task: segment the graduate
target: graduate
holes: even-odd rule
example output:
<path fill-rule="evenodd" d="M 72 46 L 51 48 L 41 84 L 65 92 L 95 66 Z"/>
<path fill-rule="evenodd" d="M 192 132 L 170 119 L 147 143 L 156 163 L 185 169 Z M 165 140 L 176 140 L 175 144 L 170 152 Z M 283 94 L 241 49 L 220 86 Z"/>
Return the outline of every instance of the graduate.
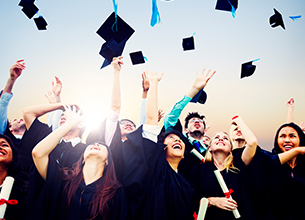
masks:
<path fill-rule="evenodd" d="M 193 219 L 193 210 L 192 206 L 193 200 L 193 191 L 187 180 L 177 172 L 178 166 L 184 155 L 185 148 L 184 137 L 180 132 L 174 130 L 164 133 L 158 137 L 160 129 L 158 126 L 158 119 L 157 92 L 158 84 L 163 76 L 156 73 L 149 73 L 150 87 L 148 96 L 147 109 L 147 118 L 145 124 L 132 133 L 127 134 L 127 139 L 124 143 L 123 147 L 124 165 L 124 175 L 123 182 L 125 189 L 129 196 L 129 208 L 131 212 L 131 219 L 165 220 L 176 219 L 186 220 Z"/>
<path fill-rule="evenodd" d="M 74 127 L 81 122 L 82 118 L 80 112 L 75 110 L 75 108 L 66 107 L 67 119 L 65 123 L 37 144 L 33 150 L 33 159 L 38 172 L 45 182 L 44 186 L 40 194 L 38 199 L 30 213 L 27 219 L 78 219 L 82 220 L 89 219 L 126 219 L 126 206 L 124 196 L 124 191 L 120 183 L 116 179 L 112 157 L 107 145 L 100 143 L 93 143 L 87 146 L 84 152 L 77 162 L 69 169 L 63 169 L 54 157 L 50 154 L 62 137 Z"/>
<path fill-rule="evenodd" d="M 191 182 L 192 186 L 196 192 L 196 200 L 198 205 L 201 198 L 206 197 L 209 202 L 205 219 L 236 219 L 231 211 L 238 209 L 240 215 L 240 219 L 255 219 L 251 198 L 251 193 L 249 189 L 253 188 L 253 183 L 246 169 L 251 163 L 256 151 L 257 141 L 255 137 L 242 120 L 241 117 L 236 116 L 232 118 L 232 125 L 240 127 L 244 133 L 248 144 L 239 155 L 231 152 L 233 147 L 229 135 L 225 132 L 217 132 L 213 135 L 208 152 L 207 152 L 204 164 L 197 165 L 192 169 L 191 176 Z M 225 196 L 220 186 L 214 173 L 214 170 L 219 170 L 221 173 L 228 188 L 233 190 L 232 199 Z"/>
<path fill-rule="evenodd" d="M 1 134 L 0 135 L 0 184 L 2 187 L 3 182 L 7 176 L 13 177 L 14 181 L 10 196 L 8 199 L 6 211 L 3 219 L 10 220 L 18 220 L 24 219 L 24 215 L 26 207 L 26 198 L 28 187 L 28 177 L 27 173 L 22 171 L 22 167 L 20 162 L 19 157 L 18 151 L 8 136 Z"/>
<path fill-rule="evenodd" d="M 305 218 L 305 203 L 303 199 L 305 195 L 304 189 L 305 187 L 305 158 L 303 154 L 305 153 L 305 135 L 300 127 L 292 122 L 280 126 L 276 133 L 274 143 L 274 147 L 272 151 L 273 154 L 278 154 L 278 160 L 274 160 L 277 163 L 273 163 L 273 171 L 269 178 L 270 200 L 271 214 L 267 219 L 281 219 L 285 220 L 292 219 L 292 220 Z M 283 209 L 280 201 L 296 201 L 294 202 L 288 202 Z"/>

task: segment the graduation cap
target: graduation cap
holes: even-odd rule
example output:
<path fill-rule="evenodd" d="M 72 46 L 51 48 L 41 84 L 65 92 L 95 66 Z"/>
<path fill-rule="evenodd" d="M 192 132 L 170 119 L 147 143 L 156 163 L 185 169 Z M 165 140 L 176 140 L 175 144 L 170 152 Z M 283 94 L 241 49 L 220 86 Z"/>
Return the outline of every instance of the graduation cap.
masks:
<path fill-rule="evenodd" d="M 283 29 L 285 29 L 285 28 L 282 16 L 274 7 L 274 13 L 276 13 L 269 18 L 269 22 L 272 28 L 279 26 L 279 25 L 282 26 Z"/>
<path fill-rule="evenodd" d="M 190 103 L 191 102 L 197 103 L 197 102 L 201 104 L 205 104 L 206 100 L 207 100 L 207 96 L 206 92 L 202 89 L 191 99 Z"/>
<path fill-rule="evenodd" d="M 37 17 L 39 18 L 34 18 L 35 23 L 39 31 L 40 30 L 47 30 L 46 26 L 48 25 L 44 18 L 41 16 Z"/>
<path fill-rule="evenodd" d="M 126 42 L 135 31 L 122 19 L 117 15 L 116 17 L 114 11 L 106 20 L 102 25 L 97 31 L 97 34 L 101 36 L 105 41 L 110 41 L 108 40 L 113 39 L 118 43 L 119 43 L 124 40 L 126 40 Z"/>
<path fill-rule="evenodd" d="M 122 55 L 123 51 L 124 48 L 127 40 L 126 39 L 124 40 L 119 43 L 118 43 L 113 39 L 111 39 L 107 42 L 106 42 L 103 44 L 99 54 L 105 58 L 105 60 L 101 68 L 108 66 L 112 61 L 113 57 L 117 57 Z"/>
<path fill-rule="evenodd" d="M 257 60 L 250 61 L 242 64 L 241 69 L 241 78 L 247 77 L 251 76 L 254 72 L 256 68 L 256 66 L 251 63 L 254 62 L 260 59 L 255 59 Z"/>
<path fill-rule="evenodd" d="M 232 12 L 233 17 L 235 17 L 235 11 L 237 10 L 238 4 L 238 0 L 217 0 L 217 2 L 215 8 L 216 10 L 220 10 Z"/>
<path fill-rule="evenodd" d="M 195 49 L 194 42 L 194 37 L 192 36 L 188 38 L 184 38 L 182 42 L 183 49 L 184 51 L 188 50 L 192 50 Z"/>
<path fill-rule="evenodd" d="M 105 58 L 105 60 L 101 68 L 102 68 L 108 65 L 112 62 L 112 58 L 118 56 L 122 55 L 126 42 L 135 31 L 122 19 L 114 12 L 106 19 L 106 20 L 102 25 L 97 31 L 97 34 L 103 38 L 106 42 L 102 45 L 102 47 L 99 54 Z"/>
<path fill-rule="evenodd" d="M 142 53 L 142 51 L 136 51 L 138 52 L 134 52 L 129 54 L 133 65 L 144 63 L 145 63 L 145 61 L 144 57 Z"/>
<path fill-rule="evenodd" d="M 34 4 L 34 1 L 36 0 L 21 0 L 18 5 L 23 7 L 27 7 L 26 6 Z"/>
<path fill-rule="evenodd" d="M 34 1 L 22 1 L 18 4 L 23 7 L 22 10 L 29 19 L 30 19 L 40 10 L 34 5 Z"/>

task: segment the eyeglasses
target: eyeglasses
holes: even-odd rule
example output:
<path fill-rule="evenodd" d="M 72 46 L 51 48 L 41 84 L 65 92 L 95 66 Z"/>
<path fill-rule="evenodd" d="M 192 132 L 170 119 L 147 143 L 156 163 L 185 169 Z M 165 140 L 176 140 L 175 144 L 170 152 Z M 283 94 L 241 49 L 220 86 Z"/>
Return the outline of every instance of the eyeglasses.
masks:
<path fill-rule="evenodd" d="M 133 127 L 136 127 L 135 124 L 129 121 L 123 120 L 125 121 L 120 121 L 120 125 L 125 125 L 123 126 L 128 125 L 129 125 Z"/>
<path fill-rule="evenodd" d="M 201 119 L 192 119 L 188 122 L 190 123 L 194 123 L 197 122 L 202 123 L 205 121 Z"/>

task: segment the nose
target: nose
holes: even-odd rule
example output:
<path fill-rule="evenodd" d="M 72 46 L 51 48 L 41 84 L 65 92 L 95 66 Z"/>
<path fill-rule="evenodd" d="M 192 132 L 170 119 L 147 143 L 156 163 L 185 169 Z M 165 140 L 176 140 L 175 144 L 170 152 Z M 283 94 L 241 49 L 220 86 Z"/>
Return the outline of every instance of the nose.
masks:
<path fill-rule="evenodd" d="M 178 136 L 175 140 L 175 142 L 181 142 L 181 140 Z"/>
<path fill-rule="evenodd" d="M 285 141 L 286 142 L 290 142 L 290 140 L 289 136 L 286 136 Z"/>

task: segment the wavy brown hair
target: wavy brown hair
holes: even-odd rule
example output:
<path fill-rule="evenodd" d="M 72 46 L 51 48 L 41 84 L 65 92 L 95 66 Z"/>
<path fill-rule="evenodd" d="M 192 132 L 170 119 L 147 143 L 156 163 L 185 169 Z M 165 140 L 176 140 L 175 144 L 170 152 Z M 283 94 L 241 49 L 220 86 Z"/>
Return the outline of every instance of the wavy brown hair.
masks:
<path fill-rule="evenodd" d="M 117 190 L 123 185 L 118 181 L 116 177 L 114 165 L 111 153 L 107 145 L 101 142 L 97 142 L 107 147 L 108 153 L 108 165 L 104 169 L 103 176 L 102 180 L 98 182 L 97 189 L 91 201 L 91 211 L 89 216 L 89 220 L 96 218 L 99 214 L 104 220 L 108 217 L 109 211 L 108 203 L 115 195 Z M 84 164 L 83 162 L 84 158 L 83 154 L 78 161 L 73 165 L 71 169 L 65 168 L 61 169 L 61 179 L 68 180 L 65 186 L 63 191 L 67 199 L 66 205 L 66 209 L 69 210 L 71 202 L 74 198 L 75 194 L 83 179 L 83 174 L 82 172 Z"/>

